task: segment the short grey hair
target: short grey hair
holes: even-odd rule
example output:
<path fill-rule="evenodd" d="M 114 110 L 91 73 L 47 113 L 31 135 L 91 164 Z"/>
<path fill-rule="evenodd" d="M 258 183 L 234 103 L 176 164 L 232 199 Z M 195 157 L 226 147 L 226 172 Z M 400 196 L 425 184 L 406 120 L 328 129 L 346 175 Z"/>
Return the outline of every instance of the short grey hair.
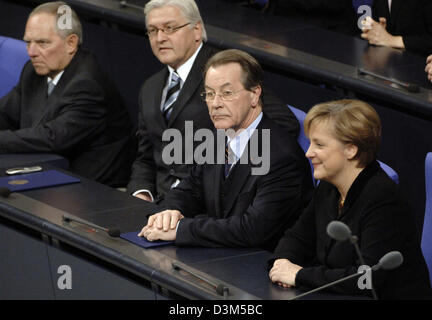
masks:
<path fill-rule="evenodd" d="M 60 37 L 64 39 L 68 36 L 74 34 L 78 36 L 78 42 L 80 46 L 83 41 L 82 25 L 75 11 L 68 5 L 64 2 L 60 1 L 50 2 L 44 3 L 36 7 L 30 14 L 28 18 L 32 17 L 34 15 L 42 13 L 46 13 L 57 17 L 55 25 L 55 29 L 57 33 Z M 62 12 L 58 12 L 60 7 L 65 5 L 68 6 L 71 11 L 72 24 L 72 28 L 68 29 L 59 29 L 57 22 L 59 17 L 61 16 Z"/>
<path fill-rule="evenodd" d="M 201 39 L 205 42 L 207 41 L 207 36 L 204 24 L 202 19 L 197 5 L 194 0 L 152 0 L 146 4 L 144 8 L 144 14 L 147 21 L 147 15 L 154 9 L 166 6 L 170 6 L 178 8 L 187 20 L 193 25 L 195 25 L 200 21 L 202 28 L 202 35 Z"/>

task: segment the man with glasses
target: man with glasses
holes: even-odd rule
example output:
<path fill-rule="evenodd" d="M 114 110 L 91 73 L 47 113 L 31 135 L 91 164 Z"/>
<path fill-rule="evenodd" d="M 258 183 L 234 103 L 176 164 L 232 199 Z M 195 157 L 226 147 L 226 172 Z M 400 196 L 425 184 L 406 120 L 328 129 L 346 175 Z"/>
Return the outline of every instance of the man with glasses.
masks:
<path fill-rule="evenodd" d="M 286 228 L 293 224 L 309 201 L 313 187 L 309 165 L 295 139 L 283 128 L 277 125 L 263 113 L 261 98 L 262 86 L 262 70 L 257 61 L 247 53 L 234 49 L 220 52 L 210 58 L 205 67 L 205 88 L 202 97 L 206 101 L 211 120 L 217 130 L 214 140 L 223 132 L 226 137 L 226 142 L 222 141 L 222 146 L 216 142 L 215 160 L 194 166 L 189 175 L 167 194 L 162 206 L 164 210 L 149 217 L 147 224 L 139 234 L 150 241 L 159 240 L 175 240 L 176 245 L 215 247 L 251 247 L 272 250 Z M 268 161 L 265 172 L 255 170 Z M 222 162 L 217 161 L 217 154 L 226 153 Z"/>
<path fill-rule="evenodd" d="M 206 62 L 217 50 L 205 43 L 207 39 L 205 28 L 196 4 L 193 0 L 152 0 L 146 4 L 144 11 L 149 41 L 154 54 L 166 67 L 148 79 L 141 88 L 139 99 L 139 125 L 138 134 L 139 140 L 138 155 L 132 167 L 132 174 L 128 187 L 128 192 L 144 200 L 153 201 L 160 199 L 187 174 L 193 162 L 193 154 L 183 151 L 183 164 L 168 164 L 163 159 L 163 150 L 170 141 L 163 141 L 163 134 L 168 129 L 178 129 L 185 138 L 185 121 L 193 121 L 193 128 L 194 132 L 202 128 L 214 128 L 204 103 L 201 99 L 200 94 L 203 90 L 202 71 Z M 295 117 L 289 109 L 274 96 L 264 94 L 264 112 L 281 125 L 288 128 L 292 135 L 297 136 L 299 125 Z"/>

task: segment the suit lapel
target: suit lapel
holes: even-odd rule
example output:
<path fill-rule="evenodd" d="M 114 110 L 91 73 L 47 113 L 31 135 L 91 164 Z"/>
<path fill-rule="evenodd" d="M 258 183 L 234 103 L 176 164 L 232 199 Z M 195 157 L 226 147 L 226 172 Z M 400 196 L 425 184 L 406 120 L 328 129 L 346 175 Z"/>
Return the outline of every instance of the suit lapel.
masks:
<path fill-rule="evenodd" d="M 390 25 L 389 26 L 388 30 L 392 33 L 394 33 L 396 30 L 396 21 L 398 21 L 398 17 L 402 8 L 402 0 L 392 0 L 392 4 L 391 9 L 389 16 L 390 17 L 390 21 L 386 22 Z M 386 1 L 387 9 L 388 7 L 388 2 Z M 407 0 L 403 0 L 405 1 Z"/>
<path fill-rule="evenodd" d="M 47 92 L 48 87 L 47 82 L 47 78 L 44 76 L 37 76 L 37 83 L 34 87 L 34 98 L 32 99 L 34 103 L 30 109 L 32 122 L 30 126 L 36 126 L 40 124 L 42 120 L 48 109 Z"/>
<path fill-rule="evenodd" d="M 222 215 L 221 204 L 221 198 L 222 200 L 221 194 L 222 190 L 221 189 L 223 186 L 224 165 L 216 164 L 214 165 L 213 191 L 214 189 L 214 202 L 215 212 L 217 217 L 221 217 L 223 214 Z"/>
<path fill-rule="evenodd" d="M 168 68 L 164 67 L 161 71 L 157 73 L 155 81 L 154 94 L 152 94 L 154 99 L 153 108 L 152 112 L 155 112 L 155 117 L 152 118 L 157 120 L 157 125 L 162 128 L 166 128 L 168 127 L 165 119 L 162 113 L 161 109 L 162 97 L 163 91 L 166 85 L 169 74 Z M 152 97 L 142 97 L 145 99 L 152 99 Z"/>
<path fill-rule="evenodd" d="M 52 113 L 58 104 L 59 99 L 61 98 L 61 94 L 66 86 L 70 81 L 76 74 L 76 70 L 82 62 L 84 54 L 82 50 L 78 50 L 73 58 L 69 64 L 65 69 L 59 81 L 49 96 L 47 94 L 48 86 L 47 81 L 47 77 L 42 77 L 39 91 L 38 96 L 40 102 L 42 99 L 46 102 L 42 104 L 43 108 L 39 114 L 39 118 L 36 123 L 41 124 L 46 114 L 50 112 Z"/>
<path fill-rule="evenodd" d="M 225 189 L 230 191 L 226 195 L 224 205 L 224 210 L 227 215 L 232 209 L 234 205 L 246 182 L 250 179 L 256 179 L 256 176 L 251 175 L 252 168 L 255 166 L 251 160 L 250 155 L 250 142 L 253 138 L 257 138 L 258 144 L 258 150 L 259 154 L 262 154 L 262 149 L 261 142 L 262 144 L 261 134 L 263 126 L 263 121 L 265 124 L 265 117 L 263 117 L 252 136 L 240 159 L 232 169 L 225 181 Z M 257 137 L 252 137 L 257 135 Z"/>
<path fill-rule="evenodd" d="M 231 216 L 229 214 L 233 207 L 247 180 L 251 178 L 251 169 L 249 164 L 243 164 L 237 163 L 232 169 L 229 175 L 225 180 L 225 185 L 222 187 L 226 189 L 224 200 L 224 216 Z M 222 177 L 223 180 L 223 174 Z"/>
<path fill-rule="evenodd" d="M 208 59 L 211 55 L 212 51 L 204 44 L 197 56 L 192 67 L 184 84 L 176 100 L 173 105 L 173 109 L 170 117 L 168 123 L 169 128 L 177 117 L 182 111 L 187 104 L 191 97 L 196 94 L 196 91 L 203 87 L 203 70 L 206 63 Z"/>

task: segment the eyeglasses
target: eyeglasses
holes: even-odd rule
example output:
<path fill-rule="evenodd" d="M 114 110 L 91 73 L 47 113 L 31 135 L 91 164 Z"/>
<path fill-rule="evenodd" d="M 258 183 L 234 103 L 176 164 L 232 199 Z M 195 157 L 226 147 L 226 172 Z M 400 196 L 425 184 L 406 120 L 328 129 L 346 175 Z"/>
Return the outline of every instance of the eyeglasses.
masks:
<path fill-rule="evenodd" d="M 203 92 L 200 94 L 203 100 L 209 102 L 207 101 L 212 101 L 218 96 L 224 101 L 230 101 L 234 100 L 237 96 L 237 93 L 247 89 L 239 89 L 241 90 L 234 91 L 228 90 L 224 90 L 220 93 L 217 93 L 213 91 L 209 91 Z"/>
<path fill-rule="evenodd" d="M 163 28 L 153 28 L 149 29 L 146 33 L 150 38 L 155 37 L 158 33 L 160 31 L 167 35 L 171 35 L 172 34 L 178 30 L 192 23 L 190 23 L 190 22 L 183 25 L 174 27 L 172 26 L 167 26 Z"/>

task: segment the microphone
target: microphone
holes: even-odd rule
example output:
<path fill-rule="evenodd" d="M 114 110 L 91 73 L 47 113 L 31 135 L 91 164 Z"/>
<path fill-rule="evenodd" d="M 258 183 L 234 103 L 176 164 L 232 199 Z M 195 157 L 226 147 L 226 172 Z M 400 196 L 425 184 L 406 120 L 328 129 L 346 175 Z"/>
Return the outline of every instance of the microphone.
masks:
<path fill-rule="evenodd" d="M 403 262 L 403 258 L 402 254 L 398 251 L 391 251 L 383 256 L 379 261 L 378 264 L 374 265 L 370 270 L 375 271 L 382 269 L 383 270 L 391 270 L 396 268 L 400 266 Z M 308 295 L 322 290 L 332 286 L 351 279 L 364 275 L 369 270 L 365 270 L 362 272 L 353 274 L 319 287 L 315 289 L 306 292 L 295 297 L 289 300 L 295 300 Z"/>
<path fill-rule="evenodd" d="M 129 7 L 143 11 L 144 7 L 133 4 L 127 3 L 129 2 L 122 0 L 124 1 L 120 1 L 120 6 L 121 8 L 128 7 Z"/>
<path fill-rule="evenodd" d="M 114 237 L 119 237 L 121 233 L 119 229 L 108 229 L 94 224 L 81 219 L 68 216 L 64 215 L 62 215 L 62 220 L 66 222 L 69 222 L 74 221 L 81 224 L 89 226 L 93 228 L 101 230 L 108 233 L 109 236 Z"/>
<path fill-rule="evenodd" d="M 11 192 L 8 188 L 4 187 L 0 187 L 0 196 L 4 198 L 8 198 Z"/>
<path fill-rule="evenodd" d="M 338 241 L 345 241 L 349 240 L 354 246 L 358 257 L 360 261 L 361 265 L 366 265 L 363 258 L 362 254 L 358 245 L 358 236 L 353 235 L 349 227 L 344 223 L 340 221 L 331 221 L 327 226 L 327 234 L 332 238 Z M 372 285 L 371 291 L 373 296 L 374 300 L 378 300 L 376 293 Z"/>
<path fill-rule="evenodd" d="M 226 297 L 229 293 L 229 287 L 227 287 L 221 283 L 218 284 L 196 273 L 186 266 L 182 265 L 180 265 L 177 261 L 173 261 L 172 263 L 172 267 L 176 270 L 182 270 L 187 272 L 197 278 L 205 282 L 215 288 L 217 294 Z"/>
<path fill-rule="evenodd" d="M 380 269 L 387 270 L 391 270 L 396 268 L 403 264 L 403 255 L 398 251 L 391 251 L 383 256 L 379 261 L 378 264 L 372 267 L 372 271 L 375 271 Z"/>
<path fill-rule="evenodd" d="M 365 70 L 361 68 L 358 68 L 358 74 L 366 74 L 380 79 L 394 83 L 404 88 L 408 91 L 412 93 L 416 93 L 420 92 L 420 88 L 418 85 L 410 83 L 403 82 L 395 79 L 386 77 L 381 75 L 379 75 L 370 71 Z"/>
<path fill-rule="evenodd" d="M 340 241 L 345 241 L 349 240 L 354 246 L 356 250 L 358 256 L 362 265 L 365 265 L 365 263 L 359 248 L 358 245 L 358 237 L 354 235 L 352 235 L 350 228 L 344 223 L 340 221 L 333 221 L 328 224 L 327 229 L 327 234 L 332 238 L 335 240 Z"/>

